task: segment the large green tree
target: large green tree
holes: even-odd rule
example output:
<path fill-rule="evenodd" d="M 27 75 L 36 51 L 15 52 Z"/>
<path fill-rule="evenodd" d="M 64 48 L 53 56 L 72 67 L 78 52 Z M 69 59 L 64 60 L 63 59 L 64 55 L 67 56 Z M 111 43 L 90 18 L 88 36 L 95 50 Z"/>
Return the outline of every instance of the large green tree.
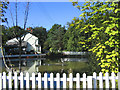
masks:
<path fill-rule="evenodd" d="M 71 23 L 66 24 L 68 25 L 68 26 L 67 30 L 64 36 L 65 48 L 66 50 L 71 51 L 86 51 L 88 50 L 84 47 L 82 47 L 82 44 L 79 44 L 80 41 L 89 37 L 88 36 L 85 32 L 80 32 L 80 31 L 82 27 L 82 26 L 86 24 L 87 23 L 83 21 L 82 23 L 79 23 L 80 27 L 79 28 L 76 26 L 79 26 L 74 24 L 79 22 L 79 18 L 74 18 Z"/>
<path fill-rule="evenodd" d="M 81 28 L 81 32 L 84 32 L 89 34 L 89 38 L 85 39 L 84 39 L 79 43 L 84 43 L 83 47 L 85 47 L 89 49 L 94 55 L 95 53 L 96 60 L 99 61 L 99 64 L 103 73 L 108 72 L 113 72 L 117 73 L 118 72 L 119 60 L 120 56 L 119 55 L 119 51 L 118 51 L 120 47 L 119 44 L 120 43 L 119 34 L 118 24 L 119 24 L 118 22 L 120 19 L 118 16 L 118 11 L 120 11 L 120 8 L 118 8 L 118 2 L 85 2 L 83 6 L 80 6 L 78 2 L 73 2 L 73 5 L 76 6 L 84 12 L 80 15 L 83 19 L 78 21 L 75 25 L 77 25 L 78 29 L 80 26 L 81 25 L 77 23 L 83 22 L 83 21 L 84 19 L 88 23 L 87 25 L 83 25 L 83 28 Z M 86 45 L 86 43 L 90 43 L 90 45 Z"/>
<path fill-rule="evenodd" d="M 49 30 L 47 35 L 47 39 L 44 45 L 46 46 L 43 48 L 48 49 L 50 49 L 54 51 L 61 50 L 65 49 L 64 48 L 64 45 L 63 38 L 66 31 L 65 27 L 60 26 L 62 25 L 54 24 L 50 30 Z"/>
<path fill-rule="evenodd" d="M 42 48 L 41 47 L 43 53 L 43 45 L 46 40 L 47 36 L 47 33 L 46 28 L 40 27 L 34 27 L 33 30 L 32 34 L 36 36 L 36 38 L 37 36 L 39 40 L 39 44 L 40 44 Z"/>

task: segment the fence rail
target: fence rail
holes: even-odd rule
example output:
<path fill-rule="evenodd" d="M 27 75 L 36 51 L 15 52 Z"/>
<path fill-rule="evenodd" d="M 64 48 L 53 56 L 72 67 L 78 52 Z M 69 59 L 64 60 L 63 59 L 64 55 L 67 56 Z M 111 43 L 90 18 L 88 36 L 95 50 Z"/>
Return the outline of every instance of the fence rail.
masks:
<path fill-rule="evenodd" d="M 61 52 L 66 55 L 85 55 L 89 53 L 87 52 L 78 52 L 66 51 Z"/>
<path fill-rule="evenodd" d="M 10 71 L 7 76 L 5 72 L 2 73 L 0 73 L 0 89 L 11 88 L 115 88 L 113 89 L 118 88 L 118 85 L 115 84 L 118 84 L 117 79 L 118 81 L 118 76 L 115 76 L 114 72 L 113 74 L 112 72 L 110 77 L 109 74 L 110 73 L 106 73 L 104 77 L 100 71 L 99 75 L 98 77 L 96 73 L 93 73 L 93 76 L 86 76 L 86 74 L 84 73 L 81 78 L 79 73 L 76 74 L 76 77 L 73 77 L 73 75 L 71 72 L 67 78 L 67 76 L 64 72 L 62 77 L 61 78 L 59 73 L 56 74 L 56 77 L 54 77 L 53 73 L 48 74 L 46 73 L 45 72 L 43 78 L 41 74 L 42 73 L 38 73 L 36 77 L 35 73 L 32 73 L 32 75 L 30 78 L 29 73 L 27 73 L 24 75 L 22 71 L 19 76 L 17 72 L 14 72 L 13 75 Z"/>

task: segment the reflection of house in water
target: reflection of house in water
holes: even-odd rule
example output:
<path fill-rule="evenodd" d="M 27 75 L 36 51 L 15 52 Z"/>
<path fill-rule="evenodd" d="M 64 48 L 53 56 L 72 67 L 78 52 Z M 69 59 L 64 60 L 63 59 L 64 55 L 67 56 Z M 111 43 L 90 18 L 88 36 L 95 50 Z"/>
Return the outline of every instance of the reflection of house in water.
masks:
<path fill-rule="evenodd" d="M 23 42 L 22 42 L 22 51 L 25 51 L 25 52 L 30 52 L 32 51 L 37 53 L 41 53 L 41 46 L 38 44 L 38 42 L 39 41 L 37 37 L 29 33 L 26 34 L 25 36 L 22 36 L 22 38 L 21 39 L 23 39 Z M 10 52 L 12 52 L 12 49 L 13 51 L 18 51 L 19 48 L 18 47 L 19 47 L 19 43 L 17 38 L 13 38 L 14 39 L 9 40 L 6 43 L 7 46 L 6 46 L 7 49 L 9 48 Z M 23 38 L 24 38 L 24 39 Z"/>
<path fill-rule="evenodd" d="M 41 66 L 43 60 L 42 60 L 39 58 L 32 58 L 30 59 L 22 58 L 21 65 L 21 71 L 25 73 L 28 72 L 29 72 L 31 76 L 34 71 L 36 73 L 39 72 L 39 68 L 37 67 Z M 10 59 L 10 60 L 13 65 L 13 69 L 14 69 L 18 70 L 16 71 L 19 72 L 18 65 L 19 67 L 19 61 L 18 60 L 20 59 Z M 8 59 L 7 62 L 8 63 L 9 63 Z"/>
<path fill-rule="evenodd" d="M 39 72 L 39 66 L 41 66 L 41 60 L 37 60 L 35 61 L 31 63 L 32 62 L 27 62 L 27 67 L 28 67 L 25 71 L 24 69 L 24 73 L 29 72 L 31 76 L 34 71 L 35 73 Z"/>

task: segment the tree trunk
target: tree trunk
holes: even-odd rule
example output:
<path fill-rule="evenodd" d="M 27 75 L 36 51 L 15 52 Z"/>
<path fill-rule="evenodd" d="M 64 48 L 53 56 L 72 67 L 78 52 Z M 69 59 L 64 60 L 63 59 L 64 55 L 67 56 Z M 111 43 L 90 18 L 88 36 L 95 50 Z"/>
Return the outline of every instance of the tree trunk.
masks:
<path fill-rule="evenodd" d="M 21 38 L 20 36 L 19 47 L 19 72 L 21 72 L 21 53 L 22 47 L 21 49 L 22 43 Z"/>

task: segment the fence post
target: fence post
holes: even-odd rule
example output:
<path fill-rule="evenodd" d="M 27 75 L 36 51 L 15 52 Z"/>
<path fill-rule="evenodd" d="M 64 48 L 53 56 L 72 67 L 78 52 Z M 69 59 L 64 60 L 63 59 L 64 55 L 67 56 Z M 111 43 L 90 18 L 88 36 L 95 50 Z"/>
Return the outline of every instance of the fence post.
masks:
<path fill-rule="evenodd" d="M 105 85 L 108 90 L 109 86 L 109 73 L 107 71 L 105 74 L 106 79 L 105 77 Z"/>
<path fill-rule="evenodd" d="M 97 86 L 97 76 L 95 72 L 93 74 L 93 85 L 95 86 L 93 86 L 95 90 L 96 90 Z"/>
<path fill-rule="evenodd" d="M 0 73 L 0 90 L 2 90 L 2 73 Z"/>
<path fill-rule="evenodd" d="M 88 76 L 87 79 L 88 89 L 91 90 L 92 90 L 92 76 Z"/>
<path fill-rule="evenodd" d="M 83 77 L 83 89 L 86 89 L 86 74 L 84 72 Z"/>
<path fill-rule="evenodd" d="M 72 89 L 73 87 L 73 74 L 71 72 L 69 75 L 69 88 Z"/>
<path fill-rule="evenodd" d="M 30 88 L 30 79 L 28 71 L 26 74 L 26 87 L 27 89 Z"/>
<path fill-rule="evenodd" d="M 24 81 L 23 72 L 21 72 L 20 75 L 20 88 L 23 89 L 24 87 Z"/>
<path fill-rule="evenodd" d="M 42 88 L 41 87 L 41 83 L 42 79 L 41 77 L 41 73 L 38 73 L 38 89 Z"/>
<path fill-rule="evenodd" d="M 78 72 L 76 75 L 76 88 L 79 89 L 80 87 L 80 74 Z"/>
<path fill-rule="evenodd" d="M 32 88 L 36 89 L 35 88 L 35 81 L 36 81 L 35 77 L 35 73 L 32 73 Z"/>
<path fill-rule="evenodd" d="M 56 88 L 60 89 L 60 74 L 58 72 L 56 75 L 56 86 L 57 84 Z"/>
<path fill-rule="evenodd" d="M 44 73 L 44 88 L 47 89 L 48 87 L 48 82 L 47 73 Z"/>
<path fill-rule="evenodd" d="M 99 88 L 102 89 L 103 89 L 103 79 L 102 72 L 100 72 L 99 75 Z"/>
<path fill-rule="evenodd" d="M 50 73 L 50 88 L 53 89 L 54 87 L 54 82 L 53 73 Z"/>
<path fill-rule="evenodd" d="M 116 87 L 115 80 L 115 75 L 113 71 L 111 74 L 111 78 L 112 88 L 115 89 L 116 88 L 115 85 Z"/>
<path fill-rule="evenodd" d="M 7 85 L 6 80 L 6 74 L 7 73 L 3 72 L 3 89 L 6 89 L 6 83 Z"/>
<path fill-rule="evenodd" d="M 9 88 L 12 89 L 12 72 L 9 72 Z"/>
<path fill-rule="evenodd" d="M 14 88 L 17 89 L 18 87 L 18 79 L 17 72 L 14 72 Z"/>
<path fill-rule="evenodd" d="M 120 90 L 120 72 L 118 72 L 118 90 Z"/>
<path fill-rule="evenodd" d="M 63 73 L 63 89 L 66 89 L 66 81 L 67 83 L 66 73 Z"/>

